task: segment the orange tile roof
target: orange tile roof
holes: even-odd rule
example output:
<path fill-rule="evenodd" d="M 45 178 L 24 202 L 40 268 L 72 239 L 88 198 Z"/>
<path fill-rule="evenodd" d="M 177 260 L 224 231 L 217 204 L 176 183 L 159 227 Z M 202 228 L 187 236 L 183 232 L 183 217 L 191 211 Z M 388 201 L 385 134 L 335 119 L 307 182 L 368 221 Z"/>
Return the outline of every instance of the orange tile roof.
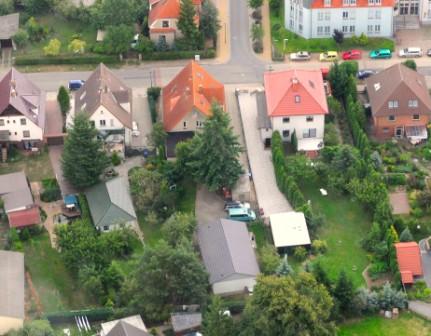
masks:
<path fill-rule="evenodd" d="M 321 70 L 286 70 L 288 71 L 270 72 L 264 73 L 264 82 L 267 105 L 267 109 L 269 117 L 284 116 L 306 115 L 327 114 L 328 110 Z M 296 96 L 300 97 L 299 102 L 295 102 Z"/>
<path fill-rule="evenodd" d="M 162 92 L 163 106 L 163 122 L 166 131 L 170 131 L 189 113 L 194 109 L 198 110 L 207 117 L 211 116 L 211 104 L 214 100 L 225 108 L 225 100 L 224 85 L 216 80 L 202 67 L 196 61 L 192 61 L 186 65 L 172 81 L 164 87 Z"/>
<path fill-rule="evenodd" d="M 359 8 L 368 7 L 372 8 L 389 7 L 394 7 L 395 5 L 395 0 L 381 0 L 381 5 L 369 5 L 369 4 L 368 0 L 356 0 L 356 5 L 354 6 L 349 6 L 343 5 L 343 0 L 331 0 L 331 5 L 329 6 L 325 6 L 324 4 L 325 0 L 314 0 L 312 3 L 311 8 L 315 9 L 318 8 L 340 8 L 353 9 L 359 7 Z"/>
<path fill-rule="evenodd" d="M 423 274 L 422 267 L 421 254 L 419 246 L 416 242 L 403 242 L 401 243 L 396 243 L 395 245 L 399 269 L 402 276 L 403 283 L 412 283 L 410 279 L 414 276 L 420 276 Z M 411 273 L 411 276 L 408 274 Z"/>
<path fill-rule="evenodd" d="M 155 20 L 166 19 L 175 19 L 179 17 L 180 11 L 180 0 L 161 0 L 157 1 L 151 1 L 151 10 L 149 11 L 149 15 L 148 22 L 150 26 Z M 193 0 L 193 5 L 200 6 L 203 0 Z"/>

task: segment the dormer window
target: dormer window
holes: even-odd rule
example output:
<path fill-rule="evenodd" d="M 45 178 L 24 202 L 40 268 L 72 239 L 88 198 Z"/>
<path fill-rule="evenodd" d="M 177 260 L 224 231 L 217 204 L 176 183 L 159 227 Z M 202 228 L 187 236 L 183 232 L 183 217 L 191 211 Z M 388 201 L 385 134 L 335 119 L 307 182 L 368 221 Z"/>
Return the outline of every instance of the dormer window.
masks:
<path fill-rule="evenodd" d="M 168 28 L 169 26 L 169 21 L 167 20 L 163 20 L 162 23 L 162 27 L 164 28 Z"/>
<path fill-rule="evenodd" d="M 295 103 L 300 103 L 301 101 L 301 100 L 299 95 L 295 95 Z"/>
<path fill-rule="evenodd" d="M 331 5 L 331 0 L 324 0 L 324 6 L 326 7 L 330 7 Z"/>

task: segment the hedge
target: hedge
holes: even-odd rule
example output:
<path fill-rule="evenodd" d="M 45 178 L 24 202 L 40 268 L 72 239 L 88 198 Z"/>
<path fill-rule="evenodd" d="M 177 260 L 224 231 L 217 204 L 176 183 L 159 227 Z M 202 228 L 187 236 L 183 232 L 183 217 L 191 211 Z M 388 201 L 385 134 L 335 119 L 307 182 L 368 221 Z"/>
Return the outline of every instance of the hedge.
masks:
<path fill-rule="evenodd" d="M 88 203 L 85 195 L 83 194 L 79 194 L 78 196 L 78 200 L 81 211 L 81 218 L 84 220 L 88 220 L 91 224 L 92 222 L 92 220 Z"/>
<path fill-rule="evenodd" d="M 85 316 L 88 318 L 89 322 L 102 321 L 110 319 L 114 314 L 114 310 L 111 308 L 93 308 L 95 309 L 75 310 L 67 311 L 63 311 L 48 313 L 44 314 L 44 318 L 49 320 L 52 324 L 75 323 L 75 316 Z"/>
<path fill-rule="evenodd" d="M 15 59 L 15 65 L 19 66 L 30 65 L 47 65 L 70 64 L 97 64 L 102 63 L 109 64 L 118 63 L 119 61 L 118 56 L 98 55 L 90 55 L 78 56 L 64 56 L 46 57 L 42 56 L 38 57 L 30 56 L 17 56 Z"/>
<path fill-rule="evenodd" d="M 402 185 L 406 185 L 407 181 L 406 175 L 402 173 L 390 173 L 392 174 L 388 174 L 384 177 L 386 177 L 386 183 L 389 185 L 393 186 Z"/>
<path fill-rule="evenodd" d="M 152 122 L 155 123 L 157 122 L 157 115 L 158 117 L 157 108 L 157 103 L 160 96 L 161 91 L 161 87 L 151 87 L 147 89 L 147 97 L 151 116 Z"/>
<path fill-rule="evenodd" d="M 201 60 L 202 59 L 215 58 L 216 54 L 215 49 L 209 49 L 201 51 L 170 51 L 158 52 L 142 53 L 142 60 L 167 60 L 188 59 L 194 59 L 195 55 L 200 55 Z"/>

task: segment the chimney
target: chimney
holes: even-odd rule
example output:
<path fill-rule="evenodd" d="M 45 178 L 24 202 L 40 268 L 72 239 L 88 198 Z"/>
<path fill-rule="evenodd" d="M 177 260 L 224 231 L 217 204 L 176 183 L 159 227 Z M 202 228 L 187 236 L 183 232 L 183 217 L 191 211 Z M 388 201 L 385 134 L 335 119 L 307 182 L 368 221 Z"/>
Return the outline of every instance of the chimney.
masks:
<path fill-rule="evenodd" d="M 17 96 L 17 93 L 15 89 L 16 88 L 12 88 L 10 92 L 10 96 L 14 98 Z"/>
<path fill-rule="evenodd" d="M 10 82 L 11 87 L 12 89 L 16 89 L 16 81 L 12 79 Z"/>
<path fill-rule="evenodd" d="M 188 96 L 190 93 L 190 87 L 188 86 L 186 86 L 185 91 L 185 92 Z"/>
<path fill-rule="evenodd" d="M 299 83 L 298 79 L 295 77 L 294 76 L 291 80 L 292 84 L 292 87 L 295 92 L 297 89 L 297 87 Z"/>
<path fill-rule="evenodd" d="M 203 85 L 201 84 L 199 84 L 198 89 L 199 94 L 202 94 L 203 92 Z"/>

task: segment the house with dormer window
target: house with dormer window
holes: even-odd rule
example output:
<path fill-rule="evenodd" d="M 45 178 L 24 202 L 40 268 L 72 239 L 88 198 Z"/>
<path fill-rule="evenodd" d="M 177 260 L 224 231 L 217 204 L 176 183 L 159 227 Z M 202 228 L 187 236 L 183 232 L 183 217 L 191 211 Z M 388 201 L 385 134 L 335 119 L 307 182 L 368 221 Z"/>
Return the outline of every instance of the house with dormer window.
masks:
<path fill-rule="evenodd" d="M 15 145 L 21 148 L 29 149 L 33 147 L 40 147 L 43 143 L 45 128 L 45 106 L 46 94 L 33 83 L 23 74 L 22 74 L 12 67 L 0 81 L 0 147 L 7 147 L 11 145 Z"/>

